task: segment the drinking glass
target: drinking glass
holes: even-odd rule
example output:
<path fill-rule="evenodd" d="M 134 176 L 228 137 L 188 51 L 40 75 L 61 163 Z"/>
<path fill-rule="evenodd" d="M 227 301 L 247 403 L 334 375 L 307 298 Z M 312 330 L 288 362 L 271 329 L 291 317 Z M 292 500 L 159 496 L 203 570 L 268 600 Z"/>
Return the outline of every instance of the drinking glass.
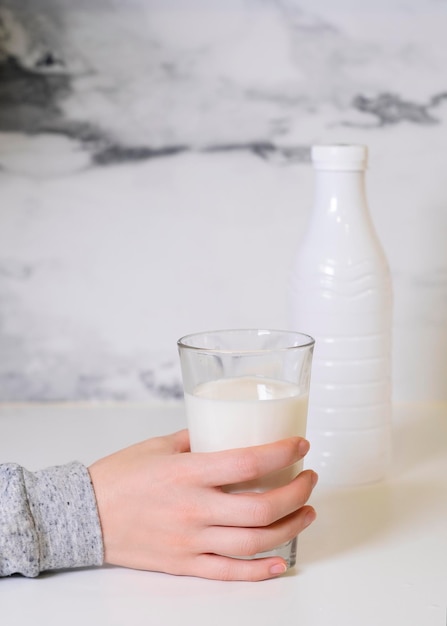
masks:
<path fill-rule="evenodd" d="M 306 436 L 307 411 L 314 341 L 312 337 L 301 333 L 281 330 L 247 329 L 232 329 L 191 334 L 181 338 L 178 342 L 187 417 L 192 452 L 208 452 L 259 445 L 272 442 L 292 436 Z M 302 470 L 302 461 L 259 479 L 233 485 L 222 485 L 223 489 L 229 492 L 256 491 L 261 492 L 287 484 Z M 256 555 L 252 558 L 276 555 L 283 556 L 289 568 L 295 564 L 297 539 L 295 538 L 271 551 Z"/>

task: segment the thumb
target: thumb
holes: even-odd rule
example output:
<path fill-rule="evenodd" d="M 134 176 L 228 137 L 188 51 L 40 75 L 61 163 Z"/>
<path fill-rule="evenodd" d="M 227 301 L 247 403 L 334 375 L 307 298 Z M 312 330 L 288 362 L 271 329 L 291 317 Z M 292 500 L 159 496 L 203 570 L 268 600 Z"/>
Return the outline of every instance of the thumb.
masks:
<path fill-rule="evenodd" d="M 184 429 L 171 434 L 167 436 L 166 439 L 167 447 L 169 447 L 168 453 L 182 453 L 190 451 L 190 446 L 189 431 L 186 429 Z"/>

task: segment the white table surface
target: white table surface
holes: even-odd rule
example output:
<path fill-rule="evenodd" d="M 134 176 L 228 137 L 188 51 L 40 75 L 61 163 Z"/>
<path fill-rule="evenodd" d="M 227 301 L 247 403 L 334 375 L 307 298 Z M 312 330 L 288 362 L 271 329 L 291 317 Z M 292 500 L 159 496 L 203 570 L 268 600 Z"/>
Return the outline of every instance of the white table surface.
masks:
<path fill-rule="evenodd" d="M 298 566 L 281 578 L 257 583 L 223 582 L 106 567 L 46 573 L 34 580 L 17 576 L 0 579 L 0 623 L 5 626 L 95 624 L 108 625 L 175 625 L 211 626 L 248 624 L 255 626 L 299 624 L 309 626 L 447 626 L 447 406 L 411 406 L 395 407 L 394 458 L 392 477 L 386 482 L 361 488 L 330 490 L 318 486 L 312 500 L 319 518 L 299 539 Z M 184 426 L 183 407 L 165 406 L 83 407 L 52 406 L 0 407 L 0 462 L 17 461 L 32 470 L 77 459 L 87 464 L 105 454 L 146 437 L 171 432 Z"/>

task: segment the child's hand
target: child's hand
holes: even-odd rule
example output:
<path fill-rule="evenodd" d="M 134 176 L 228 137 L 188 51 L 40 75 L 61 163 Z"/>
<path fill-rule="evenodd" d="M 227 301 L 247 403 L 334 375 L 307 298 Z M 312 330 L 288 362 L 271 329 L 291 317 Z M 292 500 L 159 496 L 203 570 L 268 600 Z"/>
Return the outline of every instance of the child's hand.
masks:
<path fill-rule="evenodd" d="M 273 548 L 295 537 L 316 518 L 313 508 L 305 505 L 318 478 L 312 470 L 303 471 L 287 485 L 264 493 L 224 493 L 220 486 L 255 479 L 293 464 L 308 452 L 308 441 L 297 437 L 261 446 L 210 453 L 190 453 L 188 432 L 184 430 L 171 435 L 147 440 L 97 461 L 89 469 L 96 495 L 102 528 L 106 562 L 133 568 L 225 580 L 259 580 L 271 578 L 285 572 L 285 561 L 280 557 L 245 560 L 233 557 L 250 556 Z"/>

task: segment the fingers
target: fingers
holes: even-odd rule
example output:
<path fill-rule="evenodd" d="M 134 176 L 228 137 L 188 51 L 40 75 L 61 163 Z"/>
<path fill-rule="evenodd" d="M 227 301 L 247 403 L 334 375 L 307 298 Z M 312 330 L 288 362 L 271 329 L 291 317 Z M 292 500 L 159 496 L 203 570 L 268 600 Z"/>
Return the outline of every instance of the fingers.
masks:
<path fill-rule="evenodd" d="M 273 578 L 285 573 L 287 567 L 285 561 L 278 557 L 273 557 L 250 560 L 236 559 L 228 557 L 211 554 L 203 554 L 198 557 L 189 572 L 194 576 L 198 576 L 210 579 L 226 581 L 259 581 Z"/>
<path fill-rule="evenodd" d="M 251 528 L 209 527 L 200 535 L 201 552 L 213 552 L 223 556 L 248 557 L 272 550 L 276 547 L 290 541 L 300 533 L 315 520 L 316 514 L 313 508 L 309 506 L 304 506 L 295 512 L 265 528 Z"/>
<path fill-rule="evenodd" d="M 227 450 L 220 452 L 195 454 L 191 455 L 190 467 L 191 471 L 195 468 L 197 478 L 206 486 L 219 486 L 244 482 L 252 480 L 292 465 L 303 458 L 309 449 L 309 444 L 305 439 L 298 437 L 294 437 L 273 443 L 245 448 Z"/>
<path fill-rule="evenodd" d="M 208 513 L 211 518 L 208 523 L 219 526 L 260 527 L 268 526 L 294 512 L 307 502 L 318 479 L 317 474 L 310 469 L 302 472 L 287 485 L 264 493 L 249 493 L 229 494 L 215 491 L 213 500 L 209 502 Z"/>

